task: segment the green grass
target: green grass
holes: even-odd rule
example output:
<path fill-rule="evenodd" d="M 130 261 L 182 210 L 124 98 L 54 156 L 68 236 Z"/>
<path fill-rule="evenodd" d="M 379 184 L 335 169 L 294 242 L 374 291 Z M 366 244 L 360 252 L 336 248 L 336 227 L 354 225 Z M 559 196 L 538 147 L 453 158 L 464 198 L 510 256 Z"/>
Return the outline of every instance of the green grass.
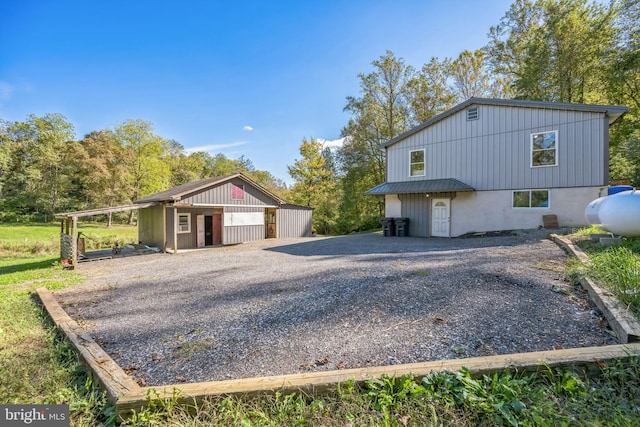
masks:
<path fill-rule="evenodd" d="M 160 401 L 149 395 L 150 408 L 140 411 L 125 421 L 123 425 L 144 426 L 298 426 L 493 426 L 497 425 L 548 426 L 597 426 L 601 425 L 638 426 L 638 409 L 640 405 L 640 358 L 629 358 L 624 367 L 620 362 L 602 366 L 598 374 L 590 374 L 546 368 L 534 373 L 508 373 L 475 379 L 466 371 L 433 373 L 420 381 L 410 376 L 373 379 L 360 386 L 351 381 L 339 385 L 331 392 L 320 395 L 281 392 L 270 395 L 214 397 L 188 407 L 177 405 L 177 399 Z M 22 254 L 0 254 L 0 403 L 69 403 L 72 426 L 114 425 L 114 409 L 78 360 L 77 355 L 49 320 L 33 292 L 41 285 L 53 290 L 80 284 L 84 279 L 76 272 L 63 270 L 57 262 L 57 255 Z M 211 343 L 197 342 L 183 350 L 189 355 Z M 23 230 L 37 241 L 39 232 Z M 48 227 L 36 227 L 41 231 Z"/>
<path fill-rule="evenodd" d="M 113 409 L 107 403 L 105 396 L 93 383 L 91 377 L 79 362 L 76 354 L 53 325 L 39 303 L 34 289 L 44 286 L 51 290 L 59 289 L 80 283 L 82 279 L 76 272 L 64 271 L 57 261 L 57 257 L 41 256 L 28 258 L 16 258 L 0 257 L 0 403 L 27 403 L 42 404 L 65 403 L 70 405 L 73 425 L 99 425 L 109 422 Z"/>
<path fill-rule="evenodd" d="M 15 223 L 0 223 L 0 256 L 26 256 L 50 254 L 55 255 L 59 253 L 60 223 L 33 224 Z M 94 250 L 112 247 L 116 239 L 120 245 L 138 241 L 137 226 L 115 224 L 108 228 L 105 223 L 87 222 L 79 222 L 77 229 L 85 239 L 86 250 Z"/>
<path fill-rule="evenodd" d="M 591 234 L 598 234 L 598 228 L 591 227 L 587 229 L 579 230 L 574 235 L 583 238 L 578 244 L 589 257 L 592 263 L 587 267 L 575 261 L 570 264 L 570 268 L 567 270 L 569 275 L 582 274 L 596 280 L 600 285 L 613 293 L 621 303 L 628 307 L 640 320 L 640 238 L 622 238 L 621 246 L 602 246 L 585 238 Z"/>

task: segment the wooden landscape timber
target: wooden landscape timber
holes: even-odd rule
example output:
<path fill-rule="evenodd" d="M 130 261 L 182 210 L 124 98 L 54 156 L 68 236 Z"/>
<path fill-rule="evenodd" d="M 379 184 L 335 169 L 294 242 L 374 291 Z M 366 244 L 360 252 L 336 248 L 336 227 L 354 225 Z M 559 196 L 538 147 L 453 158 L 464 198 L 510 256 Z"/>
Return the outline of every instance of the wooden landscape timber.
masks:
<path fill-rule="evenodd" d="M 580 275 L 579 280 L 581 284 L 589 293 L 590 298 L 602 312 L 609 323 L 610 327 L 617 335 L 619 342 L 623 343 L 640 342 L 640 321 L 626 307 L 625 308 L 613 294 L 601 288 L 593 280 Z M 580 248 L 564 236 L 553 234 L 550 237 L 558 244 L 563 247 L 571 254 L 585 264 L 589 264 L 589 258 Z"/>
<path fill-rule="evenodd" d="M 617 361 L 625 362 L 629 357 L 640 356 L 640 343 L 638 339 L 640 328 L 636 319 L 628 319 L 606 298 L 601 298 L 604 292 L 594 285 L 594 291 L 590 293 L 617 333 L 630 343 L 616 345 L 542 351 L 525 353 L 445 360 L 407 364 L 350 369 L 220 381 L 141 387 L 117 365 L 77 323 L 70 318 L 45 287 L 36 290 L 54 322 L 66 335 L 108 394 L 110 401 L 115 404 L 118 420 L 124 420 L 133 412 L 149 406 L 150 400 L 163 399 L 177 399 L 181 404 L 190 405 L 212 396 L 245 395 L 268 393 L 279 391 L 321 394 L 333 393 L 337 384 L 352 380 L 361 383 L 384 375 L 397 376 L 412 374 L 419 379 L 434 371 L 457 371 L 464 367 L 474 376 L 479 376 L 508 371 L 535 372 L 549 367 L 598 373 L 604 362 Z M 574 254 L 574 249 L 580 250 L 573 243 L 560 236 L 552 235 L 552 239 Z M 588 261 L 587 255 L 580 251 L 577 256 Z M 596 301 L 599 297 L 603 301 L 602 306 Z"/>
<path fill-rule="evenodd" d="M 279 391 L 292 392 L 301 391 L 315 395 L 333 392 L 338 383 L 354 380 L 359 383 L 385 375 L 396 376 L 413 374 L 418 380 L 433 371 L 457 371 L 464 367 L 468 369 L 473 376 L 479 376 L 508 371 L 527 372 L 535 372 L 549 367 L 569 369 L 582 369 L 589 372 L 597 372 L 604 361 L 622 360 L 634 356 L 640 356 L 640 343 L 633 344 L 592 347 L 479 357 L 473 358 L 445 360 L 398 365 L 339 370 L 254 378 L 137 388 L 122 396 L 116 403 L 116 410 L 119 419 L 126 419 L 132 412 L 148 406 L 148 397 L 163 399 L 176 398 L 181 404 L 192 405 L 208 397 L 219 395 L 249 395 Z"/>
<path fill-rule="evenodd" d="M 110 402 L 116 404 L 119 398 L 140 387 L 75 321 L 71 319 L 46 288 L 40 287 L 36 291 L 54 323 L 63 332 L 106 392 Z"/>

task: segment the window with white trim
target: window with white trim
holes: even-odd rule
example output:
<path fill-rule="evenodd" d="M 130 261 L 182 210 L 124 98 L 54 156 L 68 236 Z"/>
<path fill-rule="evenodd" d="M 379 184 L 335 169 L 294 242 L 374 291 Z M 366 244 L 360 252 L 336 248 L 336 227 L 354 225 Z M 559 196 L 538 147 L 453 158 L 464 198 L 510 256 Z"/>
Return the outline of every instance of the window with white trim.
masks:
<path fill-rule="evenodd" d="M 531 133 L 531 167 L 557 166 L 557 153 L 558 131 L 547 131 L 549 132 Z"/>
<path fill-rule="evenodd" d="M 191 214 L 189 213 L 178 213 L 177 220 L 178 225 L 177 226 L 177 233 L 190 233 L 191 231 Z"/>
<path fill-rule="evenodd" d="M 512 208 L 527 208 L 548 209 L 550 206 L 550 190 L 518 190 L 513 192 L 512 203 Z"/>
<path fill-rule="evenodd" d="M 425 176 L 425 150 L 423 149 L 421 150 L 414 150 L 410 151 L 410 176 Z"/>

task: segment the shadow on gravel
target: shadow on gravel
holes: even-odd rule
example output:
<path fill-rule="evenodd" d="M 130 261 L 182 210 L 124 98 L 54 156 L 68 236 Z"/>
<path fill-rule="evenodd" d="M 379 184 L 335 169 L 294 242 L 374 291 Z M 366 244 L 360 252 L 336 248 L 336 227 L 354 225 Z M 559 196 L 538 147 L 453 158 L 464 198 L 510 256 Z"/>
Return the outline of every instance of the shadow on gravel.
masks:
<path fill-rule="evenodd" d="M 514 246 L 533 243 L 548 239 L 549 231 L 545 230 L 528 230 L 509 234 L 495 235 L 484 235 L 477 237 L 440 238 L 436 237 L 385 237 L 380 233 L 375 233 L 310 239 L 304 242 L 271 247 L 264 250 L 299 256 L 369 255 L 374 254 L 446 251 L 482 248 L 497 246 Z"/>

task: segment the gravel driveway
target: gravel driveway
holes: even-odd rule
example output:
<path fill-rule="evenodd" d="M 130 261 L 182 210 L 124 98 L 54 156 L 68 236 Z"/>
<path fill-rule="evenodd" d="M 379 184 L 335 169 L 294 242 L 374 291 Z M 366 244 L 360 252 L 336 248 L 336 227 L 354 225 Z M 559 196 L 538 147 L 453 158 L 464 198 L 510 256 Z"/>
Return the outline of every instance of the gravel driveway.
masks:
<path fill-rule="evenodd" d="M 55 293 L 59 302 L 125 370 L 129 371 L 142 385 L 158 385 L 183 381 L 194 382 L 406 363 L 443 359 L 611 344 L 616 343 L 599 313 L 581 291 L 561 280 L 566 254 L 541 231 L 524 231 L 502 236 L 451 239 L 389 238 L 376 233 L 341 237 L 274 240 L 174 254 L 157 254 L 84 264 L 79 269 L 88 279 L 86 284 Z"/>

